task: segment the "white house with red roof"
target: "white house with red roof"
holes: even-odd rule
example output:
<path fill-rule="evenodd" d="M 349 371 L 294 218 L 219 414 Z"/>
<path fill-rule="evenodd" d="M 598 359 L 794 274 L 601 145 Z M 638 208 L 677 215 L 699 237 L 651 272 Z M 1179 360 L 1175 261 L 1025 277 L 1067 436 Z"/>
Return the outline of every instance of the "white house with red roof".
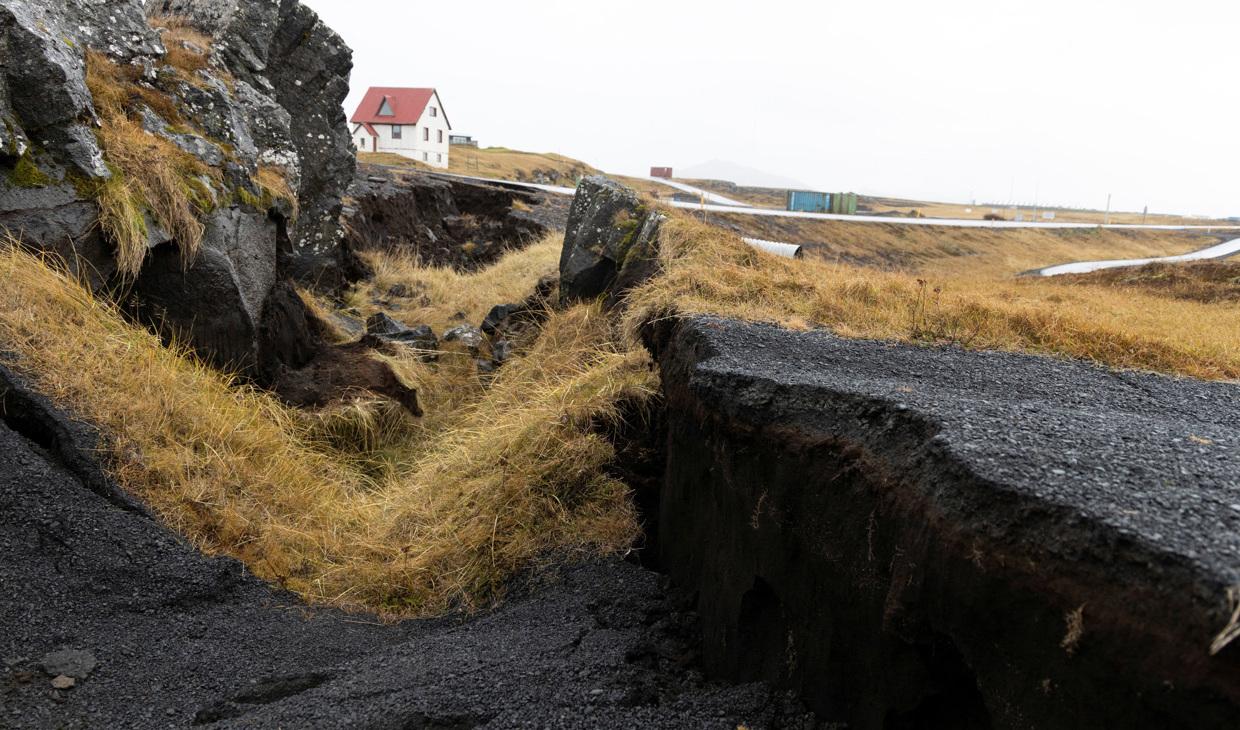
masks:
<path fill-rule="evenodd" d="M 359 151 L 367 152 L 394 153 L 435 167 L 444 168 L 449 167 L 450 135 L 451 127 L 436 90 L 431 88 L 370 87 L 352 118 L 354 141 Z"/>

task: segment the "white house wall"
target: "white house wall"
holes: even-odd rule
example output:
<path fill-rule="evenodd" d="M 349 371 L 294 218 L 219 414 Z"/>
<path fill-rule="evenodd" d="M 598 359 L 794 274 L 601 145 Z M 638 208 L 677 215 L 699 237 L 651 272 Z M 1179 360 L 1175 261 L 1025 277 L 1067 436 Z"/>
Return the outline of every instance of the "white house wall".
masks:
<path fill-rule="evenodd" d="M 362 125 L 355 125 L 354 141 L 360 151 L 394 153 L 440 168 L 449 168 L 450 128 L 437 93 L 431 98 L 416 125 L 402 125 L 402 135 L 399 140 L 392 137 L 392 125 L 377 123 L 369 125 L 378 133 L 377 150 L 371 136 Z M 431 108 L 437 109 L 437 113 L 432 117 Z"/>

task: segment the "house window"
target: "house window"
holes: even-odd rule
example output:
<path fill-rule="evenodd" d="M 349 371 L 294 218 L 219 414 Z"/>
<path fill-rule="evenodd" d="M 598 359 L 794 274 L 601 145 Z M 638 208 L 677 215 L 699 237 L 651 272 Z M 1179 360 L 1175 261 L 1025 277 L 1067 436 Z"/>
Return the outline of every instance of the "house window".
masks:
<path fill-rule="evenodd" d="M 424 151 L 423 156 L 424 161 L 429 161 L 429 153 L 425 152 Z"/>
<path fill-rule="evenodd" d="M 441 153 L 437 153 L 437 160 L 438 164 L 443 162 L 442 155 Z"/>
<path fill-rule="evenodd" d="M 439 130 L 438 133 L 438 143 L 442 144 L 444 141 L 444 134 L 443 130 Z"/>
<path fill-rule="evenodd" d="M 403 130 L 401 125 L 392 125 L 392 139 L 402 139 Z"/>
<path fill-rule="evenodd" d="M 430 106 L 432 107 L 429 107 L 431 117 L 437 117 L 438 115 L 437 113 L 438 111 L 436 107 Z"/>
<path fill-rule="evenodd" d="M 424 141 L 429 141 L 430 139 L 430 129 L 428 128 L 424 128 Z"/>

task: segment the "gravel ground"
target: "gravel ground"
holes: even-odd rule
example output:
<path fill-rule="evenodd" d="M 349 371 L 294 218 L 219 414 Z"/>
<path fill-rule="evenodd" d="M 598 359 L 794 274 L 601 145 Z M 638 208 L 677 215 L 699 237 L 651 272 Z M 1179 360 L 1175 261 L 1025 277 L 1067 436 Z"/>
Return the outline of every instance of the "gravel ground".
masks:
<path fill-rule="evenodd" d="M 803 726 L 802 710 L 758 684 L 726 687 L 709 683 L 695 670 L 694 617 L 666 596 L 658 576 L 618 558 L 561 569 L 515 588 L 513 598 L 497 611 L 478 616 L 382 625 L 369 616 L 311 607 L 254 579 L 234 560 L 206 557 L 169 531 L 101 488 L 82 454 L 91 447 L 90 430 L 59 418 L 38 398 L 17 408 L 10 396 L 0 432 L 0 728 L 211 727 L 471 728 L 476 727 L 670 727 Z"/>

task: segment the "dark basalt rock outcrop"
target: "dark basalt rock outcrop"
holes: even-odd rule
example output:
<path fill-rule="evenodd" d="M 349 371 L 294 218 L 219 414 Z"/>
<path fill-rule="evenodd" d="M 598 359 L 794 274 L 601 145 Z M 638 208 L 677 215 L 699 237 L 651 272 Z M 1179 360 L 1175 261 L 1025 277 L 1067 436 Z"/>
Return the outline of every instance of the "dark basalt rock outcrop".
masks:
<path fill-rule="evenodd" d="M 132 306 L 141 320 L 156 323 L 165 335 L 190 344 L 217 367 L 237 372 L 256 373 L 269 339 L 261 324 L 279 276 L 275 245 L 279 228 L 272 218 L 255 216 L 240 209 L 226 208 L 211 213 L 206 222 L 207 232 L 196 258 L 188 268 L 183 266 L 181 254 L 172 241 L 155 248 L 133 286 Z M 277 329 L 269 335 L 283 339 L 287 334 Z"/>
<path fill-rule="evenodd" d="M 605 297 L 609 307 L 617 304 L 629 290 L 652 276 L 658 269 L 658 233 L 663 217 L 658 211 L 649 209 L 636 192 L 608 178 L 596 176 L 583 179 L 577 190 L 566 227 L 565 242 L 560 262 L 560 300 L 564 303 Z"/>
<path fill-rule="evenodd" d="M 523 209 L 541 206 L 544 198 L 542 194 L 479 182 L 363 164 L 349 192 L 350 203 L 345 213 L 347 229 L 346 248 L 351 253 L 372 250 L 403 253 L 435 265 L 450 266 L 462 271 L 475 270 L 493 263 L 506 252 L 520 248 L 542 237 L 550 230 L 544 221 Z"/>
<path fill-rule="evenodd" d="M 1109 370 L 1034 356 L 919 348 L 703 318 L 653 325 L 646 334 L 661 363 L 669 424 L 667 476 L 659 499 L 659 561 L 681 587 L 695 593 L 702 618 L 704 659 L 709 671 L 740 681 L 764 679 L 797 691 L 823 720 L 860 728 L 945 727 L 976 728 L 1232 728 L 1240 721 L 1240 647 L 1226 644 L 1240 578 L 1240 455 L 1240 387 Z"/>
<path fill-rule="evenodd" d="M 416 409 L 414 397 L 382 362 L 328 346 L 288 281 L 292 277 L 335 284 L 342 278 L 341 196 L 353 175 L 354 160 L 342 109 L 351 62 L 349 49 L 308 9 L 293 0 L 204 1 L 72 0 L 56 3 L 0 0 L 0 143 L 0 227 L 20 236 L 23 245 L 58 253 L 97 288 L 125 294 L 125 310 L 166 337 L 190 346 L 209 363 L 245 376 L 299 404 L 319 403 L 342 393 L 371 388 Z M 93 129 L 100 122 L 86 79 L 86 50 L 105 54 L 127 86 L 126 115 L 151 135 L 165 139 L 218 174 L 218 179 L 197 179 L 210 202 L 199 215 L 205 231 L 196 256 L 186 263 L 179 242 L 146 217 L 149 251 L 140 271 L 131 279 L 118 276 L 113 243 L 99 222 L 98 184 L 112 177 Z M 212 49 L 195 48 L 206 66 L 193 72 L 169 67 L 161 35 L 147 22 L 147 12 L 158 25 L 169 13 L 212 37 Z M 300 215 L 294 219 L 294 205 L 258 185 L 259 168 L 277 169 L 297 195 Z"/>
<path fill-rule="evenodd" d="M 282 366 L 276 373 L 271 387 L 286 403 L 303 408 L 317 408 L 345 399 L 373 394 L 386 397 L 402 405 L 411 415 L 420 417 L 424 414 L 419 405 L 416 389 L 405 384 L 395 373 L 390 365 L 374 357 L 376 343 L 365 341 L 320 347 L 305 364 L 297 368 Z"/>
<path fill-rule="evenodd" d="M 343 265 L 340 246 L 343 234 L 339 221 L 343 196 L 354 175 L 355 159 L 343 103 L 348 92 L 353 53 L 338 35 L 320 21 L 314 12 L 295 0 L 153 0 L 147 4 L 148 12 L 186 17 L 213 37 L 217 54 L 231 73 L 283 110 L 283 119 L 269 115 L 258 119 L 272 119 L 274 129 L 258 128 L 256 144 L 266 132 L 291 140 L 295 155 L 280 150 L 264 151 L 265 160 L 286 166 L 295 162 L 300 173 L 295 185 L 301 212 L 291 231 L 288 272 L 301 281 L 329 285 L 340 283 Z"/>
<path fill-rule="evenodd" d="M 50 4 L 23 0 L 0 0 L 0 159 L 0 230 L 22 235 L 26 243 L 56 253 L 71 263 L 83 262 L 82 271 L 96 272 L 97 283 L 115 271 L 109 247 L 96 230 L 97 206 L 79 194 L 70 177 L 87 182 L 107 179 L 110 175 L 93 130 L 95 111 L 85 77 L 84 47 L 110 48 L 118 57 L 135 58 L 163 52 L 157 35 L 147 27 L 139 3 L 106 3 L 66 2 Z"/>

